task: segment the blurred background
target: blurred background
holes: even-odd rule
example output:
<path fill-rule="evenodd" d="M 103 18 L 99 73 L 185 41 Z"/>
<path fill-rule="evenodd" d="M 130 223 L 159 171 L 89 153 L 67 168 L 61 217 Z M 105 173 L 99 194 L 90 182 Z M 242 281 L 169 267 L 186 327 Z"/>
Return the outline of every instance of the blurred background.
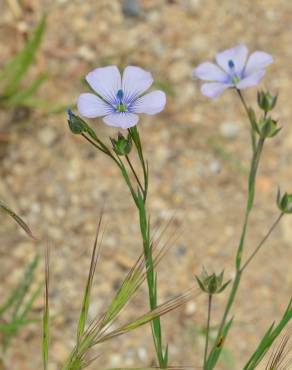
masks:
<path fill-rule="evenodd" d="M 130 0 L 126 1 L 38 0 L 0 0 L 0 68 L 4 70 L 6 64 L 23 49 L 46 11 L 47 19 L 42 38 L 33 63 L 22 78 L 19 88 L 26 89 L 35 81 L 44 80 L 27 100 L 0 101 L 0 197 L 22 216 L 42 242 L 32 243 L 7 216 L 1 215 L 0 236 L 0 299 L 6 296 L 22 275 L 25 267 L 38 250 L 41 254 L 47 239 L 51 246 L 51 369 L 59 369 L 74 344 L 76 323 L 88 270 L 97 219 L 101 206 L 105 204 L 105 232 L 102 255 L 95 281 L 91 317 L 102 310 L 141 251 L 141 245 L 136 213 L 126 188 L 115 167 L 80 138 L 72 135 L 67 126 L 66 107 L 73 106 L 79 94 L 88 90 L 83 78 L 92 68 L 113 64 L 123 67 L 130 64 L 140 66 L 152 72 L 156 86 L 168 94 L 168 102 L 164 112 L 156 116 L 145 116 L 140 120 L 139 127 L 150 166 L 150 191 L 148 204 L 154 229 L 162 227 L 173 215 L 179 236 L 159 266 L 159 302 L 170 298 L 194 285 L 194 275 L 200 273 L 203 265 L 210 270 L 225 270 L 227 278 L 234 274 L 234 255 L 240 233 L 245 205 L 247 177 L 250 155 L 249 125 L 237 96 L 229 90 L 213 102 L 201 95 L 198 82 L 191 79 L 192 69 L 201 62 L 213 59 L 216 52 L 244 42 L 250 51 L 262 50 L 274 55 L 275 62 L 268 70 L 261 87 L 280 93 L 276 114 L 283 128 L 282 133 L 266 144 L 260 168 L 257 186 L 256 208 L 252 215 L 245 252 L 250 252 L 261 239 L 278 214 L 275 199 L 278 184 L 285 191 L 292 191 L 292 104 L 292 4 L 290 0 L 221 0 Z M 288 301 L 292 284 L 291 260 L 292 218 L 285 216 L 280 226 L 247 271 L 235 303 L 236 321 L 226 342 L 226 349 L 218 369 L 240 369 L 272 321 L 279 319 Z M 206 296 L 200 295 L 197 299 L 162 319 L 171 365 L 201 366 L 204 338 L 201 334 L 206 320 Z M 154 362 L 150 326 L 112 341 L 101 349 L 102 355 L 92 368 L 147 366 Z M 35 370 L 41 368 L 41 321 L 22 328 L 7 352 L 6 365 L 9 370 Z M 146 286 L 141 290 L 122 314 L 124 322 L 148 310 Z M 91 122 L 103 140 L 117 133 L 98 120 Z M 218 322 L 225 300 L 224 294 L 215 299 L 213 326 Z M 40 317 L 43 299 L 41 294 L 33 304 L 32 317 Z M 256 89 L 249 89 L 245 96 L 250 104 L 256 105 Z M 43 280 L 43 271 L 41 265 L 36 270 L 36 280 Z"/>

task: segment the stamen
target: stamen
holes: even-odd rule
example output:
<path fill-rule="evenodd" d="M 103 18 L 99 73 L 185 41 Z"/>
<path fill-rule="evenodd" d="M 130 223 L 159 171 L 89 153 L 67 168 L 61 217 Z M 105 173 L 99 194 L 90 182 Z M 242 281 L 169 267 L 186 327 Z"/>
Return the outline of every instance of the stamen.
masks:
<path fill-rule="evenodd" d="M 121 89 L 119 89 L 116 95 L 120 102 L 122 101 L 124 94 L 123 90 Z"/>
<path fill-rule="evenodd" d="M 228 63 L 229 68 L 232 69 L 236 66 L 235 65 L 233 61 L 234 60 L 229 60 Z"/>

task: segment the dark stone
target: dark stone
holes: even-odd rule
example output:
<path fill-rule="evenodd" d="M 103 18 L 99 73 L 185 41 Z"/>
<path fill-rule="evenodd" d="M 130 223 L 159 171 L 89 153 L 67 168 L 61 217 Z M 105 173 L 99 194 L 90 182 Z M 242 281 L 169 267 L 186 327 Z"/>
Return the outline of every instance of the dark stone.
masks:
<path fill-rule="evenodd" d="M 142 14 L 142 9 L 139 0 L 123 0 L 122 5 L 122 9 L 124 16 L 129 17 L 140 17 Z"/>

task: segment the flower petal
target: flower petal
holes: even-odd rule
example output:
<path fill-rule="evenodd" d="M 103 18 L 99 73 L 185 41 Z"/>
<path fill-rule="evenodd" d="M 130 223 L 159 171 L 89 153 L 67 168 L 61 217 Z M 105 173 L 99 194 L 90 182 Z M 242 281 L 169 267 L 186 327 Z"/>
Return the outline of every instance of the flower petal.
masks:
<path fill-rule="evenodd" d="M 133 113 L 129 113 L 125 112 L 126 113 L 116 113 L 110 114 L 104 117 L 103 120 L 106 124 L 110 126 L 119 127 L 125 129 L 127 129 L 136 125 L 139 119 L 139 116 Z"/>
<path fill-rule="evenodd" d="M 265 74 L 265 70 L 261 70 L 259 71 L 254 73 L 245 78 L 243 78 L 240 82 L 236 84 L 236 87 L 239 89 L 243 89 L 254 86 L 258 85 L 260 81 L 264 75 Z"/>
<path fill-rule="evenodd" d="M 116 94 L 121 88 L 121 76 L 119 71 L 116 66 L 106 66 L 108 67 L 97 68 L 86 75 L 86 80 L 93 90 L 96 92 L 109 103 L 113 105 L 117 103 L 117 99 Z"/>
<path fill-rule="evenodd" d="M 79 96 L 77 103 L 77 108 L 79 113 L 83 116 L 89 118 L 93 118 L 106 115 L 112 112 L 113 111 L 112 107 L 97 96 L 93 94 L 89 93 L 84 93 Z"/>
<path fill-rule="evenodd" d="M 140 67 L 132 66 L 127 66 L 123 72 L 122 83 L 122 89 L 125 95 L 124 99 L 126 103 L 129 103 L 142 94 L 152 85 L 153 79 L 151 73 L 146 71 Z"/>
<path fill-rule="evenodd" d="M 131 111 L 135 113 L 145 113 L 151 115 L 153 115 L 160 112 L 164 109 L 166 102 L 166 94 L 163 92 L 158 90 L 149 93 L 137 99 L 130 108 Z"/>
<path fill-rule="evenodd" d="M 273 57 L 269 54 L 264 52 L 258 51 L 256 51 L 249 56 L 246 66 L 244 70 L 244 76 L 247 76 L 256 72 L 263 69 L 273 62 Z"/>
<path fill-rule="evenodd" d="M 205 62 L 205 63 L 200 64 L 197 68 L 193 70 L 193 76 L 206 81 L 213 81 L 224 82 L 228 79 L 228 75 L 224 71 L 214 64 L 209 62 Z"/>
<path fill-rule="evenodd" d="M 214 82 L 215 83 L 206 83 L 201 86 L 201 90 L 202 94 L 210 98 L 215 98 L 222 94 L 223 92 L 223 91 L 232 86 L 231 84 L 227 84 Z"/>
<path fill-rule="evenodd" d="M 248 50 L 246 46 L 242 44 L 240 44 L 234 47 L 235 48 L 228 49 L 216 55 L 216 60 L 219 66 L 224 69 L 228 74 L 230 71 L 229 61 L 232 61 L 234 64 L 234 70 L 237 74 L 241 73 L 244 67 L 247 58 L 248 52 Z"/>

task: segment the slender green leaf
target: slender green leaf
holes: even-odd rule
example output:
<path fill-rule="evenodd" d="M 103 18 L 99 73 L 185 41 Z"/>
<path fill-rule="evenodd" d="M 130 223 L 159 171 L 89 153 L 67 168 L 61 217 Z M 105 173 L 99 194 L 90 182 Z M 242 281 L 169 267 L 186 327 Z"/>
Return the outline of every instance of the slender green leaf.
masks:
<path fill-rule="evenodd" d="M 27 106 L 25 105 L 31 106 L 31 105 L 34 101 L 33 95 L 37 92 L 43 83 L 47 80 L 48 76 L 46 74 L 42 74 L 39 76 L 27 87 L 18 92 L 17 92 L 6 99 L 5 104 L 15 106 Z M 37 103 L 37 99 L 35 103 L 36 105 Z"/>
<path fill-rule="evenodd" d="M 24 299 L 24 298 L 29 290 L 32 283 L 34 279 L 34 273 L 39 261 L 39 257 L 36 255 L 33 260 L 29 263 L 25 272 L 22 278 L 18 284 L 13 290 L 7 299 L 0 307 L 0 317 L 9 309 L 13 309 L 13 317 L 16 317 L 19 310 Z"/>
<path fill-rule="evenodd" d="M 274 322 L 269 328 L 260 342 L 257 348 L 248 361 L 243 370 L 253 370 L 261 361 L 268 350 L 272 345 L 275 340 L 280 334 L 283 329 L 288 323 L 292 317 L 292 299 L 291 299 L 284 313 L 282 318 L 276 327 Z"/>
<path fill-rule="evenodd" d="M 219 339 L 209 356 L 206 365 L 206 370 L 210 370 L 214 369 L 217 362 L 222 351 L 223 346 L 225 338 L 226 337 L 231 326 L 233 322 L 233 317 L 231 320 L 226 323 L 222 331 L 222 335 Z"/>
<path fill-rule="evenodd" d="M 33 33 L 31 37 L 28 41 L 24 47 L 21 52 L 18 53 L 15 58 L 8 63 L 0 73 L 0 80 L 4 80 L 4 86 L 2 96 L 6 97 L 10 97 L 11 95 L 15 94 L 20 83 L 33 61 L 37 51 L 39 49 L 45 29 L 46 21 L 46 16 L 43 16 Z"/>

